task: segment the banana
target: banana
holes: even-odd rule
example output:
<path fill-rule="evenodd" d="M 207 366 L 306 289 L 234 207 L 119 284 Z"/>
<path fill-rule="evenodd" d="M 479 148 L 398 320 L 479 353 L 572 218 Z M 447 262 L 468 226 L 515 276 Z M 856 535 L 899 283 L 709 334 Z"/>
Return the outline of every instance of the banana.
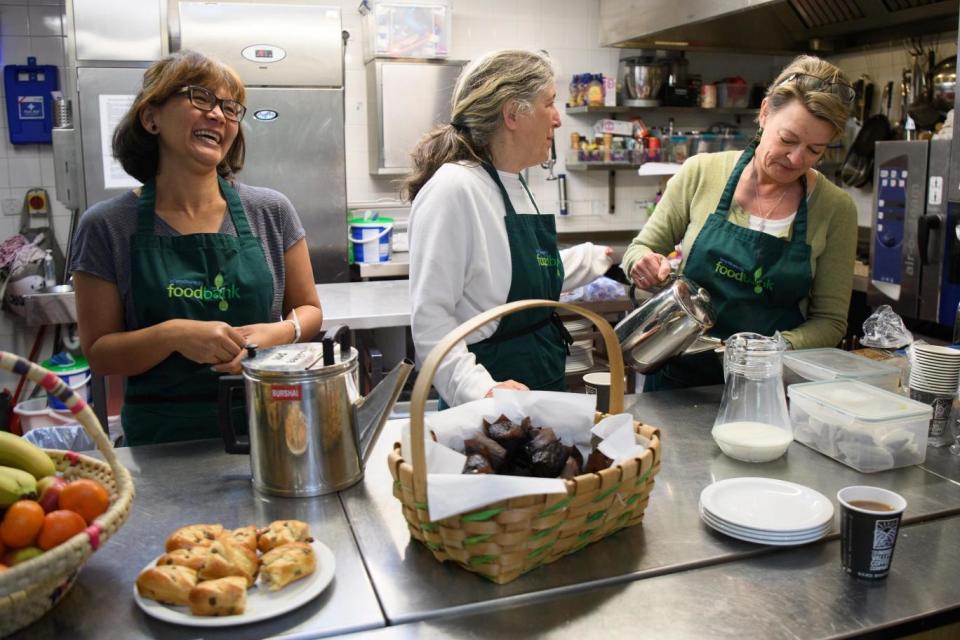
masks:
<path fill-rule="evenodd" d="M 0 431 L 0 465 L 9 466 L 29 472 L 38 480 L 43 477 L 54 474 L 56 470 L 54 463 L 43 450 L 26 440 L 9 432 Z"/>
<path fill-rule="evenodd" d="M 0 465 L 0 507 L 6 507 L 21 499 L 32 499 L 37 497 L 37 480 L 29 473 L 20 469 Z"/>

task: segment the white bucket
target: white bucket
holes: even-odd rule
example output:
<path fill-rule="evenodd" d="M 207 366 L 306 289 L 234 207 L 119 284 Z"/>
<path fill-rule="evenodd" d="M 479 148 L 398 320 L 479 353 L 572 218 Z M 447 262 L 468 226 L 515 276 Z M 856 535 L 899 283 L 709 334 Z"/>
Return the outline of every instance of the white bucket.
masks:
<path fill-rule="evenodd" d="M 391 218 L 376 218 L 368 220 L 358 218 L 354 218 L 349 221 L 349 234 L 348 238 L 351 245 L 351 263 L 366 264 L 387 262 L 391 259 L 392 251 L 391 244 L 394 224 Z"/>
<path fill-rule="evenodd" d="M 20 418 L 21 429 L 23 434 L 38 427 L 61 426 L 77 422 L 69 411 L 56 411 L 48 407 L 46 398 L 41 397 L 25 401 L 16 404 L 13 410 Z"/>

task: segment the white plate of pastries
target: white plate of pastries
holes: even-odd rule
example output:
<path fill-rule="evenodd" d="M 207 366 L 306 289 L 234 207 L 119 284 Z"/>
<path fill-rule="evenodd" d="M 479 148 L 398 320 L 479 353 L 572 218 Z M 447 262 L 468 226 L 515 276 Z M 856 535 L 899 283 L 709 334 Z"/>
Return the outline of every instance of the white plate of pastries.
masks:
<path fill-rule="evenodd" d="M 140 572 L 134 587 L 134 601 L 148 615 L 171 623 L 208 627 L 244 624 L 268 619 L 300 607 L 320 594 L 334 578 L 336 558 L 326 545 L 312 539 L 307 524 L 296 520 L 278 520 L 261 529 L 249 526 L 231 530 L 216 524 L 191 525 L 177 530 L 166 541 L 166 552 L 155 559 Z"/>

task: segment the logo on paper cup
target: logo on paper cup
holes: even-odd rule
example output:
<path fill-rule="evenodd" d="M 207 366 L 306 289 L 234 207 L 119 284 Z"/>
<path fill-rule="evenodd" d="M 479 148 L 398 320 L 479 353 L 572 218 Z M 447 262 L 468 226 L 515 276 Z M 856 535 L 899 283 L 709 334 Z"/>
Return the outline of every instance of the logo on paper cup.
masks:
<path fill-rule="evenodd" d="M 301 387 L 297 385 L 273 385 L 271 388 L 271 399 L 279 401 L 301 401 Z"/>

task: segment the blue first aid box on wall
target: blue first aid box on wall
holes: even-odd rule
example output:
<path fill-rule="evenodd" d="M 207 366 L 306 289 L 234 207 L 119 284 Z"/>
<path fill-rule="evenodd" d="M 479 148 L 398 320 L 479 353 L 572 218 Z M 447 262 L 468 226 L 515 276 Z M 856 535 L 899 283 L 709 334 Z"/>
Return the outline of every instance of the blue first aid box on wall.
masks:
<path fill-rule="evenodd" d="M 11 144 L 51 144 L 51 134 L 53 123 L 52 92 L 58 90 L 58 77 L 56 65 L 36 65 L 36 57 L 29 57 L 26 65 L 4 65 L 4 84 L 8 125 Z"/>

